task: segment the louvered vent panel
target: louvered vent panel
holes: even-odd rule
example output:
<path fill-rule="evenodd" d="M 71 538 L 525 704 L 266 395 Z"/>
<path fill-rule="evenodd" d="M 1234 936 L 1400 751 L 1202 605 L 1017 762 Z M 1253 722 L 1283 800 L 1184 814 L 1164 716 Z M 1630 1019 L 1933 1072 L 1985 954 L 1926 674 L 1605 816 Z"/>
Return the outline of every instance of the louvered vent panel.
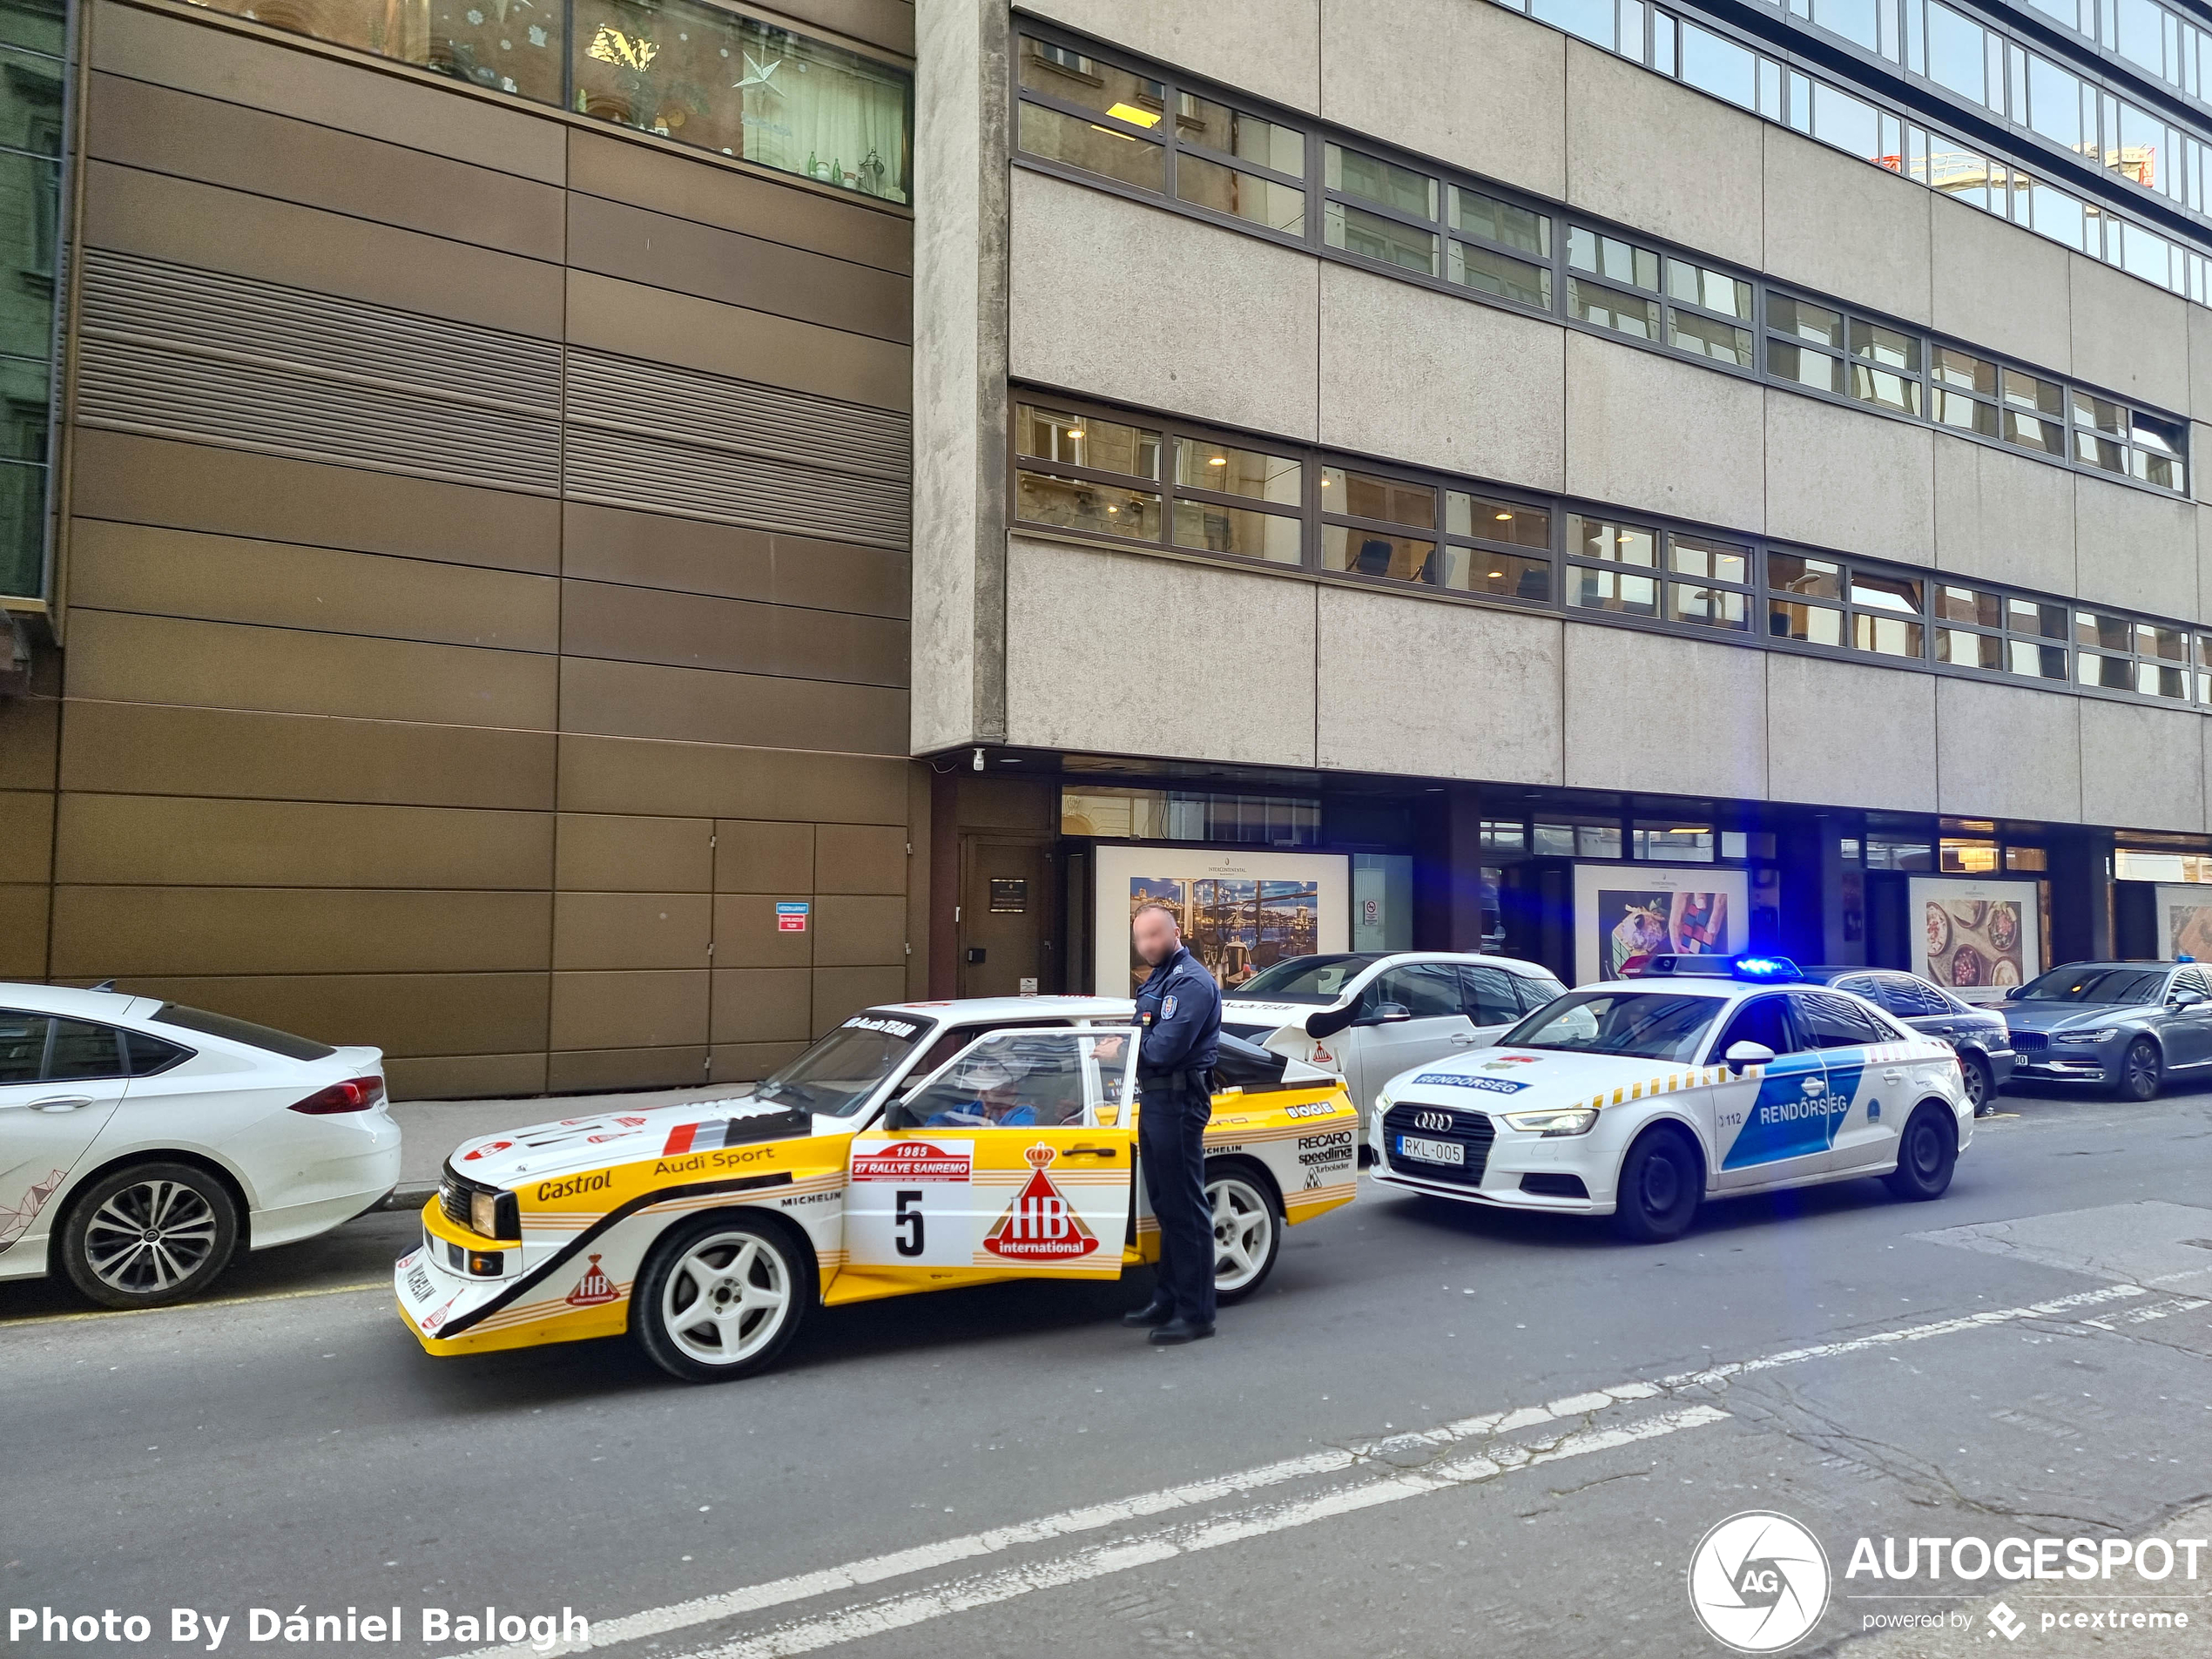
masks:
<path fill-rule="evenodd" d="M 904 415 L 738 380 L 576 348 L 569 356 L 570 420 L 647 432 L 680 442 L 704 442 L 828 472 L 846 472 L 905 483 L 911 476 L 911 419 Z"/>
<path fill-rule="evenodd" d="M 573 423 L 568 430 L 566 491 L 568 497 L 684 514 L 768 530 L 898 548 L 907 545 L 909 489 L 905 484 Z"/>
<path fill-rule="evenodd" d="M 561 347 L 556 343 L 241 277 L 92 249 L 86 253 L 83 327 L 88 333 L 138 336 L 176 347 L 297 364 L 301 368 L 421 388 L 427 393 L 509 402 L 552 414 L 560 407 Z"/>
<path fill-rule="evenodd" d="M 415 473 L 459 482 L 552 493 L 558 486 L 558 422 L 553 418 L 461 403 L 123 341 L 87 337 L 82 345 L 78 389 L 78 418 L 88 424 L 189 439 L 210 440 L 271 453 Z"/>

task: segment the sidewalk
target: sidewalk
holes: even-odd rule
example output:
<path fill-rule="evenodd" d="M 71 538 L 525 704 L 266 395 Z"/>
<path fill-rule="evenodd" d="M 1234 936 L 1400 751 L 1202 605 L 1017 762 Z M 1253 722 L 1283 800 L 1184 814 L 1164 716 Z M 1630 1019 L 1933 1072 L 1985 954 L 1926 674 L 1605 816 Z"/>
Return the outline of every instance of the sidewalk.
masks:
<path fill-rule="evenodd" d="M 462 1142 L 508 1130 L 565 1118 L 577 1118 L 626 1109 L 637 1109 L 732 1098 L 748 1085 L 725 1084 L 665 1089 L 604 1094 L 453 1101 L 421 1100 L 393 1103 L 388 1109 L 403 1130 L 401 1183 L 379 1207 L 384 1210 L 416 1210 L 435 1193 L 445 1158 Z"/>

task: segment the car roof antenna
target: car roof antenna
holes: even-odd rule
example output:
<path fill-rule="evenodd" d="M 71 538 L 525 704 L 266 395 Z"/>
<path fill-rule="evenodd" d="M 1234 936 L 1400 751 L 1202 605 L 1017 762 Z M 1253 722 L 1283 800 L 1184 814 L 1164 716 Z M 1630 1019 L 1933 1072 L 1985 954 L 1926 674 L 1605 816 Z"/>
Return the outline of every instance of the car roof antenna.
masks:
<path fill-rule="evenodd" d="M 93 991 L 101 992 L 113 992 L 116 988 L 116 981 L 112 978 L 109 978 L 91 988 Z"/>

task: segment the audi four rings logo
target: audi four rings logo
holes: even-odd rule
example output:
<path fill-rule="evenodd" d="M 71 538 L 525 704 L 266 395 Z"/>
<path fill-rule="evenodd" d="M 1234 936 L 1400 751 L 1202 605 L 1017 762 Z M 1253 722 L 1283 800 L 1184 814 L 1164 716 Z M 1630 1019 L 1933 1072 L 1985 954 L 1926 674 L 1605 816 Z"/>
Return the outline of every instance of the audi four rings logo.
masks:
<path fill-rule="evenodd" d="M 1417 1114 L 1415 1121 L 1417 1128 L 1434 1131 L 1443 1131 L 1452 1130 L 1454 1120 L 1450 1113 L 1437 1111 L 1424 1111 Z"/>

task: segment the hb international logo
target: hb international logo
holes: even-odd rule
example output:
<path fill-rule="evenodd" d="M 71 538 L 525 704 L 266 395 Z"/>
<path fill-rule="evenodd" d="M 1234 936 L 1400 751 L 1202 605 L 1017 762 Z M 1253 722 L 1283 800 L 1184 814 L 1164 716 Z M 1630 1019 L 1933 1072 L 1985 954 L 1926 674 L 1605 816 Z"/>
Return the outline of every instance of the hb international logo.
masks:
<path fill-rule="evenodd" d="M 1826 1608 L 1831 1589 L 1831 1570 L 1822 1546 L 1806 1528 L 1791 1518 L 1770 1512 L 1750 1511 L 1730 1517 L 1709 1530 L 1694 1551 L 1689 1572 L 1689 1590 L 1693 1610 L 1709 1634 L 1730 1649 L 1750 1654 L 1776 1653 L 1798 1642 L 1811 1631 Z"/>

